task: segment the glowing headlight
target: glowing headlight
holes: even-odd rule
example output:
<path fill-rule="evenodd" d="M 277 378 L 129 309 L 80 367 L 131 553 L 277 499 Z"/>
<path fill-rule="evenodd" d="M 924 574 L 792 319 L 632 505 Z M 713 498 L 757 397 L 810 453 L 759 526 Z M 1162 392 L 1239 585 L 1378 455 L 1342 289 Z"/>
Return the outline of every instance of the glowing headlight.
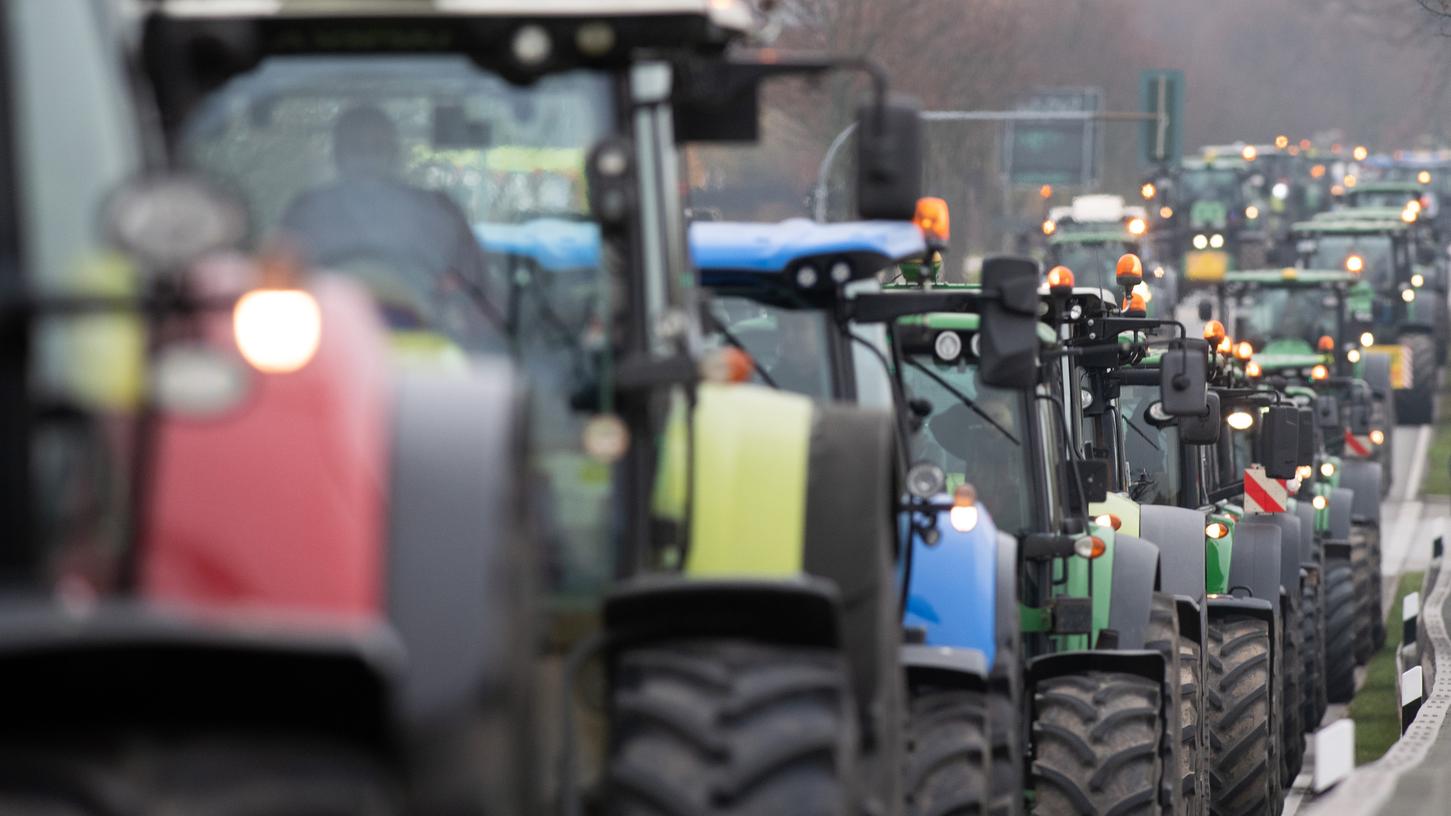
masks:
<path fill-rule="evenodd" d="M 1316 495 L 1312 500 L 1312 505 L 1315 510 L 1325 510 L 1328 506 L 1328 499 L 1322 495 Z"/>
<path fill-rule="evenodd" d="M 952 527 L 959 532 L 970 532 L 976 527 L 979 517 L 979 510 L 974 506 L 954 506 L 949 513 L 949 520 Z"/>
<path fill-rule="evenodd" d="M 1254 425 L 1254 416 L 1245 410 L 1237 410 L 1229 415 L 1226 419 L 1227 424 L 1234 430 L 1242 431 L 1247 430 Z"/>
<path fill-rule="evenodd" d="M 1401 295 L 1402 300 L 1407 303 L 1412 303 L 1416 298 L 1416 293 L 1414 289 L 1410 288 L 1402 290 Z"/>
<path fill-rule="evenodd" d="M 1362 357 L 1361 352 L 1357 349 L 1352 349 L 1347 352 L 1346 359 L 1352 364 L 1360 362 Z"/>
<path fill-rule="evenodd" d="M 1202 234 L 1198 234 L 1193 237 L 1192 242 L 1195 249 L 1199 250 L 1203 250 L 1207 248 L 1209 243 L 1208 238 Z"/>
<path fill-rule="evenodd" d="M 1424 276 L 1420 273 L 1416 273 L 1411 276 L 1411 286 L 1418 288 L 1422 287 L 1424 284 Z"/>
<path fill-rule="evenodd" d="M 1274 198 L 1281 200 L 1287 199 L 1289 192 L 1289 188 L 1287 184 L 1283 182 L 1278 182 L 1273 187 L 1271 193 Z"/>
<path fill-rule="evenodd" d="M 1369 435 L 1372 442 L 1377 445 L 1383 445 L 1385 441 L 1385 434 L 1383 430 L 1379 429 L 1373 429 Z"/>
<path fill-rule="evenodd" d="M 319 347 L 322 327 L 320 308 L 315 298 L 306 291 L 294 289 L 259 289 L 247 293 L 238 300 L 233 309 L 233 327 L 236 344 L 244 359 L 257 370 L 266 373 L 289 373 L 301 369 L 314 357 Z"/>
<path fill-rule="evenodd" d="M 1303 465 L 1296 468 L 1296 477 L 1302 481 L 1312 478 L 1314 472 L 1312 467 L 1308 465 Z"/>
<path fill-rule="evenodd" d="M 1362 346 L 1367 347 L 1373 346 L 1375 343 L 1375 337 L 1372 332 L 1367 331 L 1362 333 L 1359 339 Z"/>
<path fill-rule="evenodd" d="M 1205 535 L 1209 538 L 1217 540 L 1223 538 L 1228 534 L 1229 530 L 1226 524 L 1217 521 L 1206 524 L 1205 531 Z"/>
<path fill-rule="evenodd" d="M 1248 220 L 1256 220 L 1260 215 L 1260 211 L 1258 207 L 1253 205 L 1251 205 L 1245 208 L 1245 215 Z"/>
<path fill-rule="evenodd" d="M 1214 249 L 1221 249 L 1225 244 L 1225 239 L 1223 235 L 1216 233 L 1210 237 L 1209 242 L 1210 247 Z"/>
<path fill-rule="evenodd" d="M 1331 462 L 1328 461 L 1321 464 L 1320 468 L 1320 472 L 1323 477 L 1327 479 L 1333 477 L 1336 471 L 1335 465 Z"/>

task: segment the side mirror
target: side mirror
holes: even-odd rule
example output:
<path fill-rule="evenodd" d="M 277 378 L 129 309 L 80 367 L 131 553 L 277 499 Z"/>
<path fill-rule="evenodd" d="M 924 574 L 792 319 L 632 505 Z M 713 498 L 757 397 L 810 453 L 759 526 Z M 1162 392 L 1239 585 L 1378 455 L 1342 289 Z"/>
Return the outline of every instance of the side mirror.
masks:
<path fill-rule="evenodd" d="M 1038 264 L 1030 259 L 1006 256 L 990 257 L 983 262 L 982 277 L 984 290 L 997 296 L 984 298 L 981 308 L 982 316 L 979 335 L 979 373 L 985 383 L 996 387 L 1023 390 L 1032 388 L 1037 383 L 1039 342 L 1037 334 L 1038 316 Z"/>
<path fill-rule="evenodd" d="M 911 221 L 915 214 L 918 201 L 922 196 L 923 146 L 924 139 L 920 108 L 914 101 L 893 97 L 882 103 L 864 106 L 857 114 L 857 209 L 861 219 Z"/>
<path fill-rule="evenodd" d="M 1186 416 L 1192 417 L 1204 415 L 1206 408 L 1208 372 L 1208 346 L 1206 341 L 1194 337 L 1172 342 L 1161 358 L 1161 399 L 1163 412 L 1171 416 L 1181 417 Z"/>
<path fill-rule="evenodd" d="M 1350 405 L 1347 414 L 1349 430 L 1354 435 L 1368 435 L 1372 429 L 1371 407 L 1363 401 L 1357 400 Z"/>
<path fill-rule="evenodd" d="M 197 176 L 177 172 L 140 177 L 125 183 L 110 196 L 103 207 L 103 222 L 113 244 L 123 252 L 133 257 L 147 272 L 165 274 L 176 273 L 207 254 L 238 246 L 248 235 L 250 227 L 246 205 L 231 193 Z"/>
<path fill-rule="evenodd" d="M 1298 447 L 1297 466 L 1313 466 L 1316 448 L 1314 431 L 1315 427 L 1315 418 L 1314 409 L 1307 407 L 1302 407 L 1297 409 L 1299 415 L 1298 424 Z"/>
<path fill-rule="evenodd" d="M 1217 445 L 1222 431 L 1222 414 L 1219 394 L 1211 392 L 1206 395 L 1206 411 L 1203 416 L 1193 417 L 1178 417 L 1178 424 L 1181 443 L 1188 445 Z"/>
<path fill-rule="evenodd" d="M 1213 303 L 1208 300 L 1200 300 L 1198 304 L 1198 316 L 1200 321 L 1207 321 L 1213 318 Z"/>
<path fill-rule="evenodd" d="M 1281 479 L 1291 479 L 1296 476 L 1299 454 L 1299 411 L 1296 407 L 1278 405 L 1269 407 L 1261 418 L 1258 440 L 1258 458 L 1270 478 Z"/>

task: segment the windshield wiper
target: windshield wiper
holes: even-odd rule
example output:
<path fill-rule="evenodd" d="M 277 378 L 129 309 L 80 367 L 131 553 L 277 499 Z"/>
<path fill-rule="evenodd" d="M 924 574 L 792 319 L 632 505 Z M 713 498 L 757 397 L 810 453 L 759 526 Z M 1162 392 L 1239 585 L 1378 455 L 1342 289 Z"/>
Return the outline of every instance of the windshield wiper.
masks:
<path fill-rule="evenodd" d="M 708 308 L 702 310 L 706 319 L 711 325 L 714 331 L 718 332 L 727 343 L 743 352 L 749 361 L 753 370 L 765 384 L 774 389 L 780 390 L 780 386 L 775 381 L 756 360 L 754 355 L 749 352 L 744 345 Z"/>
<path fill-rule="evenodd" d="M 951 394 L 977 415 L 996 429 L 1004 436 L 1015 444 L 1021 446 L 1021 442 L 1010 432 L 978 406 L 972 399 L 939 375 L 909 357 L 904 357 L 905 362 L 925 374 L 945 390 Z"/>
<path fill-rule="evenodd" d="M 1157 451 L 1162 452 L 1160 445 L 1143 430 L 1131 419 L 1126 418 L 1126 422 L 1130 428 L 1136 432 Z"/>

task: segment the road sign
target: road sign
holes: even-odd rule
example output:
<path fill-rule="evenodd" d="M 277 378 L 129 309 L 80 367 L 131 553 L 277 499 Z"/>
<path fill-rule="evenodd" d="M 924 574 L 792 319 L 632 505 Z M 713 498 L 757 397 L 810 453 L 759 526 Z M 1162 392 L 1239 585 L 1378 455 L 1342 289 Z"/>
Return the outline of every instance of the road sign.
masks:
<path fill-rule="evenodd" d="M 1285 481 L 1268 477 L 1264 468 L 1260 466 L 1251 466 L 1244 470 L 1245 512 L 1271 513 L 1285 513 L 1288 497 L 1288 491 Z"/>
<path fill-rule="evenodd" d="M 1103 92 L 1100 88 L 1055 88 L 1036 91 L 1015 109 L 1019 114 L 1081 114 L 1083 119 L 1031 120 L 1010 121 L 1006 127 L 1003 155 L 1005 175 L 1014 186 L 1038 187 L 1045 184 L 1066 187 L 1092 188 L 1098 181 L 1101 146 L 1101 124 L 1097 119 L 1088 117 L 1102 112 Z"/>
<path fill-rule="evenodd" d="M 1182 129 L 1184 85 L 1183 72 L 1175 70 L 1144 71 L 1140 77 L 1142 109 L 1156 118 L 1143 124 L 1141 143 L 1142 160 L 1147 164 L 1154 165 L 1177 162 L 1182 155 Z"/>

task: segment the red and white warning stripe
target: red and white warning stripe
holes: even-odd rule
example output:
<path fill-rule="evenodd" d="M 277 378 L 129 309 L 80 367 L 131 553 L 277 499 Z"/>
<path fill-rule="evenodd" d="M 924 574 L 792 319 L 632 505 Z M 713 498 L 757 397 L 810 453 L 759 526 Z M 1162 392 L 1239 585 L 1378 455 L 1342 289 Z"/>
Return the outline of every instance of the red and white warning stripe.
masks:
<path fill-rule="evenodd" d="M 1255 465 L 1244 470 L 1245 512 L 1274 513 L 1285 512 L 1288 499 L 1288 489 L 1285 481 L 1268 477 L 1263 467 Z"/>
<path fill-rule="evenodd" d="M 1347 429 L 1345 432 L 1345 448 L 1347 452 L 1361 458 L 1372 458 L 1373 444 L 1369 435 L 1359 435 L 1353 434 Z"/>

